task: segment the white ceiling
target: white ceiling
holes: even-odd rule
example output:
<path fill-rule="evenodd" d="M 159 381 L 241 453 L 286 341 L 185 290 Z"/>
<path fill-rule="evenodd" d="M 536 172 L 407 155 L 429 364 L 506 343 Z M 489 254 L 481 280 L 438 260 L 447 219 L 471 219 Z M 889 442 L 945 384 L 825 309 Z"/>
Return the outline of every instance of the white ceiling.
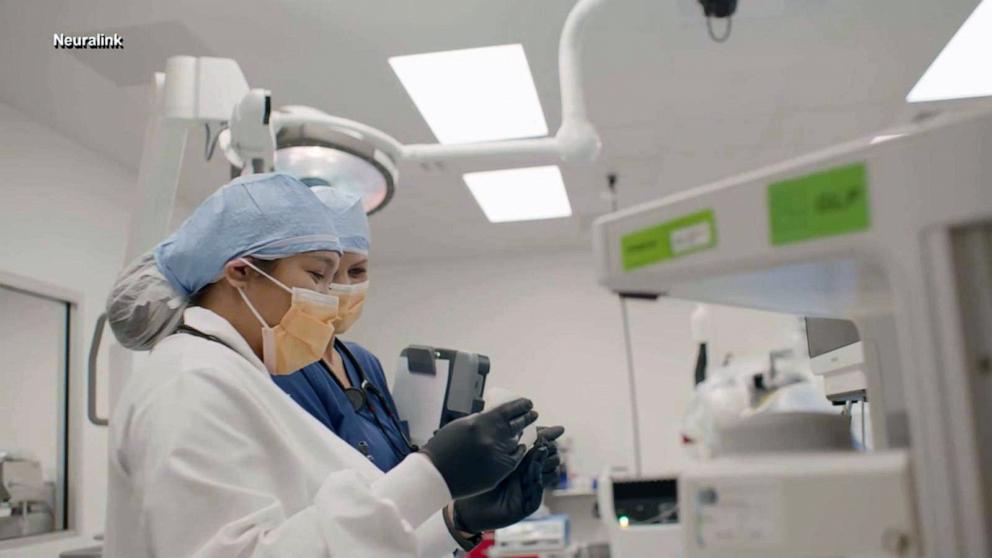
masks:
<path fill-rule="evenodd" d="M 719 45 L 709 40 L 695 0 L 612 0 L 607 11 L 589 25 L 583 61 L 590 114 L 604 140 L 604 157 L 596 164 L 562 169 L 575 215 L 570 219 L 490 225 L 458 176 L 430 175 L 415 170 L 402 176 L 393 202 L 372 220 L 377 261 L 483 255 L 497 252 L 587 246 L 589 222 L 609 208 L 602 194 L 607 172 L 619 173 L 619 201 L 623 207 L 876 130 L 908 117 L 904 96 L 978 0 L 913 1 L 894 0 L 741 0 L 730 41 Z M 434 142 L 433 136 L 387 64 L 388 56 L 518 42 L 525 47 L 550 129 L 559 127 L 557 45 L 561 26 L 574 0 L 246 0 L 227 2 L 126 0 L 33 2 L 0 0 L 0 99 L 134 171 L 139 163 L 145 108 L 143 82 L 173 54 L 214 55 L 237 59 L 253 87 L 272 88 L 274 105 L 305 104 L 378 127 L 404 142 Z M 179 202 L 188 209 L 225 180 L 228 172 L 220 156 L 209 163 L 203 161 L 203 132 L 190 134 Z M 116 31 L 125 35 L 124 51 L 67 51 L 52 49 L 51 35 Z"/>

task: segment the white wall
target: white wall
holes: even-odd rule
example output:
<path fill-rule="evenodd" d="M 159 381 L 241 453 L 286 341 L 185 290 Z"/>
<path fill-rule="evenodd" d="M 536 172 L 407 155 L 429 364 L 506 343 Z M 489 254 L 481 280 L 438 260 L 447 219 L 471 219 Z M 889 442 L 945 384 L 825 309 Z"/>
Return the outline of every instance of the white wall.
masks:
<path fill-rule="evenodd" d="M 89 342 L 95 318 L 101 313 L 107 292 L 122 264 L 124 247 L 126 241 L 128 197 L 135 178 L 128 171 L 30 119 L 5 104 L 0 104 L 0 265 L 0 269 L 77 291 L 83 295 L 82 313 L 85 344 Z M 76 489 L 82 506 L 79 527 L 80 532 L 94 533 L 102 530 L 106 497 L 106 430 L 86 423 L 78 440 L 83 456 L 81 466 L 85 481 Z M 74 386 L 71 402 L 72 421 L 85 421 L 84 370 L 76 370 L 71 379 Z M 88 347 L 75 347 L 85 353 Z M 23 556 L 23 550 L 10 555 Z"/>

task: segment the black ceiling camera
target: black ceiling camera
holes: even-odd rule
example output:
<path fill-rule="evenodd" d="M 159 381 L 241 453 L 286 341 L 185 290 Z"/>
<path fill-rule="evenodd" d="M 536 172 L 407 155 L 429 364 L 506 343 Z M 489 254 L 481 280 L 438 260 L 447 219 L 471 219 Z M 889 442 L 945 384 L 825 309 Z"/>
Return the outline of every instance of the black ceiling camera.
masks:
<path fill-rule="evenodd" d="M 716 42 L 723 43 L 729 38 L 732 27 L 732 19 L 737 7 L 737 0 L 698 0 L 703 9 L 706 20 L 707 31 L 710 37 Z M 717 18 L 726 19 L 726 25 L 725 30 L 722 36 L 716 35 L 713 30 L 712 19 Z"/>
<path fill-rule="evenodd" d="M 704 14 L 708 17 L 724 18 L 732 16 L 735 13 L 737 5 L 737 0 L 699 0 L 699 1 L 703 8 Z"/>

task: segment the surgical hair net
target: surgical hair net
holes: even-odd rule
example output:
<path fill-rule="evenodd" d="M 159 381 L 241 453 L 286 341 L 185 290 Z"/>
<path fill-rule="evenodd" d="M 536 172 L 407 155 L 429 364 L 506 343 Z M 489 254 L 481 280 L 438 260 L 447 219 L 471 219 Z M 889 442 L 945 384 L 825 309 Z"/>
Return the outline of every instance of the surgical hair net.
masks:
<path fill-rule="evenodd" d="M 154 249 L 156 263 L 162 274 L 176 290 L 190 296 L 219 278 L 226 263 L 238 257 L 250 255 L 264 259 L 277 259 L 312 251 L 342 251 L 334 224 L 334 216 L 302 182 L 287 174 L 274 173 L 254 175 L 234 180 L 207 198 L 177 230 Z"/>
<path fill-rule="evenodd" d="M 175 233 L 125 268 L 112 289 L 107 302 L 108 321 L 118 341 L 131 350 L 146 350 L 173 332 L 180 322 L 192 295 L 221 277 L 224 265 L 232 259 L 248 255 L 264 259 L 276 259 L 310 251 L 323 250 L 341 252 L 331 211 L 319 201 L 307 186 L 290 176 L 281 174 L 262 174 L 238 179 L 221 188 L 202 203 Z"/>
<path fill-rule="evenodd" d="M 361 196 L 339 187 L 315 186 L 311 188 L 314 193 L 334 214 L 334 223 L 337 230 L 343 251 L 368 255 L 370 247 L 370 229 L 368 217 L 364 209 Z"/>
<path fill-rule="evenodd" d="M 175 331 L 189 302 L 189 298 L 174 289 L 157 268 L 153 253 L 149 251 L 129 265 L 120 275 L 109 296 L 106 309 L 108 321 L 115 336 L 124 347 L 134 350 L 149 350 L 160 340 Z"/>

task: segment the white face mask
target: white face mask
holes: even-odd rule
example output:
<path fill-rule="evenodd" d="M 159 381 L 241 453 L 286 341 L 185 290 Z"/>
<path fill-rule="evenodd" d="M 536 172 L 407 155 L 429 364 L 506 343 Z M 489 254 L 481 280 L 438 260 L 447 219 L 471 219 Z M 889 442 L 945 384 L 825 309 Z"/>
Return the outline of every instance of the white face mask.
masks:
<path fill-rule="evenodd" d="M 357 320 L 360 316 L 363 308 L 366 295 L 369 285 L 369 280 L 364 282 L 350 285 L 332 283 L 330 287 L 330 292 L 338 297 L 339 301 L 339 312 L 334 322 L 336 333 L 343 333 L 349 329 Z"/>
<path fill-rule="evenodd" d="M 262 326 L 263 362 L 270 373 L 280 375 L 294 372 L 321 359 L 335 332 L 334 322 L 338 314 L 338 297 L 302 288 L 290 288 L 263 271 L 246 259 L 241 259 L 244 263 L 292 295 L 291 307 L 275 327 L 270 327 L 251 303 L 243 289 L 238 289 L 239 294 L 253 314 Z"/>

